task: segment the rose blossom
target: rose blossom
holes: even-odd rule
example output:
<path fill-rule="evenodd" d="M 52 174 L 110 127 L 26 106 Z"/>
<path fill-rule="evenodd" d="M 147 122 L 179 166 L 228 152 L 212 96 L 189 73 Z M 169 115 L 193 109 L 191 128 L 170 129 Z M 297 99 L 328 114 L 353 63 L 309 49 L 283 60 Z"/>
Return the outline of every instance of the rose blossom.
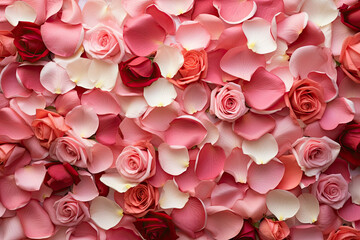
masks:
<path fill-rule="evenodd" d="M 55 163 L 53 163 L 47 164 L 47 172 L 45 176 L 44 183 L 46 185 L 55 191 L 60 191 L 69 187 L 73 185 L 74 183 L 77 184 L 81 181 L 77 172 L 70 164 L 66 162 L 62 164 L 53 162 Z"/>
<path fill-rule="evenodd" d="M 321 138 L 309 137 L 304 137 L 299 139 L 293 143 L 293 147 L 292 151 L 299 165 L 304 172 L 306 176 L 318 176 L 322 172 L 326 170 L 335 160 L 340 150 L 340 145 L 326 136 Z"/>
<path fill-rule="evenodd" d="M 65 226 L 77 226 L 80 222 L 90 220 L 89 206 L 88 204 L 74 199 L 70 194 L 68 194 L 64 197 L 58 196 L 52 196 L 44 201 L 44 208 L 48 213 L 50 217 L 52 222 L 56 225 Z"/>
<path fill-rule="evenodd" d="M 317 182 L 314 183 L 312 187 L 312 192 L 317 198 L 320 203 L 326 204 L 335 209 L 341 208 L 350 196 L 350 194 L 348 191 L 348 184 L 341 174 L 332 174 L 328 175 L 324 174 L 321 174 Z"/>
<path fill-rule="evenodd" d="M 155 174 L 155 168 L 156 166 L 154 156 L 155 158 L 155 151 L 152 145 L 148 143 L 141 144 L 134 146 L 126 146 L 118 157 L 116 161 L 116 167 L 121 176 L 127 180 L 133 182 L 141 182 L 148 178 L 149 178 Z"/>
<path fill-rule="evenodd" d="M 300 119 L 303 123 L 308 124 L 320 119 L 323 115 L 326 107 L 323 90 L 322 86 L 318 83 L 312 80 L 308 79 L 301 80 L 295 81 L 288 94 L 285 94 L 285 101 L 286 105 L 290 110 L 290 116 L 294 119 Z"/>
<path fill-rule="evenodd" d="M 286 238 L 290 233 L 289 227 L 287 225 L 284 221 L 274 221 L 270 219 L 265 218 L 260 224 L 259 229 L 259 234 L 261 239 L 264 240 L 281 240 Z"/>
<path fill-rule="evenodd" d="M 178 73 L 171 81 L 176 85 L 181 88 L 183 88 L 187 85 L 191 83 L 199 80 L 205 78 L 207 74 L 208 64 L 207 54 L 205 50 L 198 51 L 196 50 L 191 50 L 183 53 L 184 61 L 184 62 L 183 66 L 179 69 Z"/>
<path fill-rule="evenodd" d="M 2 61 L 5 57 L 14 56 L 16 53 L 16 48 L 13 42 L 14 42 L 13 34 L 11 32 L 7 31 L 0 31 L 0 61 Z"/>
<path fill-rule="evenodd" d="M 216 115 L 220 119 L 226 121 L 232 122 L 236 120 L 245 114 L 248 110 L 245 104 L 245 98 L 242 92 L 240 85 L 233 83 L 228 83 L 222 87 L 216 87 L 211 93 L 210 113 Z"/>
<path fill-rule="evenodd" d="M 52 141 L 59 137 L 62 137 L 67 130 L 69 130 L 69 128 L 65 123 L 64 118 L 58 114 L 47 110 L 41 109 L 37 109 L 36 112 L 36 117 L 34 121 L 33 121 L 31 125 L 34 131 L 36 137 L 40 140 L 40 144 L 45 148 L 49 148 Z"/>
<path fill-rule="evenodd" d="M 115 30 L 109 27 L 102 24 L 99 24 L 94 27 L 85 33 L 83 45 L 85 50 L 91 57 L 96 59 L 107 60 L 114 63 L 119 63 L 125 54 L 123 41 L 121 39 L 121 35 Z"/>
<path fill-rule="evenodd" d="M 158 203 L 159 195 L 158 189 L 154 187 L 146 182 L 143 182 L 129 189 L 124 193 L 115 192 L 115 200 L 123 209 L 125 213 L 130 214 L 136 217 L 141 217 L 145 215 L 149 210 L 154 210 Z"/>
<path fill-rule="evenodd" d="M 358 33 L 354 35 L 346 38 L 343 42 L 341 51 L 339 59 L 339 61 L 341 64 L 341 68 L 348 77 L 356 83 L 360 83 L 360 51 L 357 46 L 360 44 L 360 33 Z"/>
<path fill-rule="evenodd" d="M 351 227 L 346 226 L 342 226 L 335 232 L 336 231 L 331 232 L 327 239 L 328 240 L 351 240 L 360 239 L 360 231 Z"/>
<path fill-rule="evenodd" d="M 341 20 L 343 24 L 352 29 L 356 31 L 360 31 L 360 2 L 357 3 L 351 6 L 344 4 L 339 8 L 341 16 Z"/>
<path fill-rule="evenodd" d="M 342 132 L 339 137 L 339 142 L 341 146 L 340 157 L 349 162 L 355 166 L 360 166 L 360 124 L 348 124 Z"/>
<path fill-rule="evenodd" d="M 51 158 L 58 160 L 62 162 L 67 162 L 72 165 L 85 168 L 87 167 L 87 156 L 85 146 L 77 140 L 73 138 L 69 137 L 59 137 L 53 141 L 50 147 L 49 152 Z"/>

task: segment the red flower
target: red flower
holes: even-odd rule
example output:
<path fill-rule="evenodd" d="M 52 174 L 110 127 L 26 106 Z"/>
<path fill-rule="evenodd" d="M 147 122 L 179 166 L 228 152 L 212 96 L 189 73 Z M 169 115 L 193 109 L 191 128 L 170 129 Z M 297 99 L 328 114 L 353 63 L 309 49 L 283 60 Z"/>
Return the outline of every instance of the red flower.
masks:
<path fill-rule="evenodd" d="M 146 240 L 173 240 L 178 238 L 177 234 L 176 236 L 175 226 L 172 221 L 172 218 L 163 212 L 150 212 L 143 217 L 145 218 L 137 219 L 134 223 L 135 227 Z"/>
<path fill-rule="evenodd" d="M 119 64 L 120 75 L 124 84 L 129 87 L 136 87 L 136 88 L 148 86 L 155 81 L 161 76 L 161 73 L 158 65 L 149 59 L 145 57 L 134 57 Z"/>
<path fill-rule="evenodd" d="M 355 166 L 360 166 L 360 124 L 348 124 L 340 135 L 339 138 L 339 143 L 341 146 L 340 156 L 344 159 L 349 162 Z"/>
<path fill-rule="evenodd" d="M 48 55 L 49 51 L 44 44 L 42 39 L 39 25 L 29 22 L 19 22 L 17 26 L 12 30 L 14 37 L 14 44 L 18 50 L 19 54 L 23 60 L 31 62 L 35 62 Z"/>
<path fill-rule="evenodd" d="M 234 240 L 255 240 L 256 238 L 256 230 L 254 226 L 249 222 L 248 221 L 244 221 L 244 224 L 242 229 L 238 235 L 231 239 Z"/>
<path fill-rule="evenodd" d="M 64 189 L 74 184 L 78 184 L 80 181 L 79 175 L 76 171 L 69 163 L 65 162 L 66 163 L 56 163 L 48 164 L 47 167 L 47 172 L 44 181 L 45 185 L 49 186 L 51 188 L 56 192 Z"/>
<path fill-rule="evenodd" d="M 341 20 L 343 23 L 343 24 L 352 29 L 356 31 L 360 31 L 360 2 L 357 3 L 349 7 L 348 5 L 344 4 L 339 8 L 341 16 Z"/>

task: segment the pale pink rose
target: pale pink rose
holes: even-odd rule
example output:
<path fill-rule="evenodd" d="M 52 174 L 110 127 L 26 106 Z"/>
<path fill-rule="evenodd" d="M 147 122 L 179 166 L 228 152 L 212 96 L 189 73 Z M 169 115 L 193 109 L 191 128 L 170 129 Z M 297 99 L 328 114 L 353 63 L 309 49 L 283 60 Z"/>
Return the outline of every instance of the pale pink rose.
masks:
<path fill-rule="evenodd" d="M 350 194 L 348 191 L 348 184 L 341 174 L 331 174 L 329 175 L 323 174 L 319 177 L 318 181 L 313 184 L 312 188 L 312 192 L 318 199 L 319 203 L 323 203 L 328 205 L 335 209 L 340 209 L 349 198 Z"/>
<path fill-rule="evenodd" d="M 216 115 L 220 119 L 225 121 L 232 122 L 236 120 L 245 114 L 248 110 L 245 104 L 245 98 L 242 92 L 240 85 L 233 83 L 228 83 L 221 87 L 216 87 L 211 93 L 210 113 Z"/>
<path fill-rule="evenodd" d="M 78 225 L 73 227 L 68 228 L 66 232 L 66 236 L 65 240 L 78 240 L 82 239 L 91 240 L 104 240 L 106 239 L 106 235 L 105 231 L 99 228 L 94 224 L 90 222 L 83 222 Z"/>
<path fill-rule="evenodd" d="M 328 240 L 355 240 L 360 239 L 360 231 L 351 227 L 347 226 L 341 226 L 335 233 L 335 231 L 330 234 L 327 239 Z"/>
<path fill-rule="evenodd" d="M 77 225 L 83 221 L 87 221 L 90 219 L 89 206 L 88 204 L 74 199 L 70 194 L 63 197 L 59 196 L 52 196 L 44 201 L 44 208 L 48 213 L 52 222 L 56 225 L 63 226 L 67 226 L 69 227 Z"/>
<path fill-rule="evenodd" d="M 155 153 L 154 149 L 152 145 L 147 143 L 137 145 L 125 147 L 121 153 L 118 157 L 116 161 L 116 167 L 121 176 L 127 180 L 131 182 L 141 182 L 148 178 L 149 178 L 155 174 L 156 163 L 155 160 Z"/>
<path fill-rule="evenodd" d="M 158 203 L 159 195 L 158 189 L 153 187 L 153 186 L 146 182 L 143 182 L 132 188 L 128 189 L 125 193 L 121 193 L 115 192 L 114 196 L 115 200 L 123 209 L 125 213 L 132 215 L 136 217 L 141 217 L 145 215 L 149 210 L 154 210 Z"/>
<path fill-rule="evenodd" d="M 289 227 L 287 225 L 284 221 L 274 221 L 270 219 L 265 218 L 260 224 L 259 229 L 259 234 L 261 239 L 264 240 L 281 240 L 286 238 L 290 233 Z"/>
<path fill-rule="evenodd" d="M 336 142 L 325 136 L 321 138 L 309 137 L 305 137 L 301 138 L 294 142 L 292 151 L 299 165 L 304 172 L 306 176 L 318 176 L 322 172 L 326 170 L 335 160 L 339 153 L 340 149 L 340 145 Z"/>
<path fill-rule="evenodd" d="M 86 51 L 92 58 L 99 59 L 115 63 L 119 63 L 123 57 L 125 52 L 124 47 L 123 41 L 120 33 L 116 31 L 116 30 L 102 24 L 99 24 L 87 31 L 85 34 L 83 45 Z"/>

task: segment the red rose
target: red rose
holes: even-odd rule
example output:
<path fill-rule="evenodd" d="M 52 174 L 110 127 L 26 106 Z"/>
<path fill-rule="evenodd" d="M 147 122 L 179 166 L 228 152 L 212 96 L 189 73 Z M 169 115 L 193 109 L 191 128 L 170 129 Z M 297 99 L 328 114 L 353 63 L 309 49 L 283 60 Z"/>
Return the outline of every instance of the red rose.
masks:
<path fill-rule="evenodd" d="M 348 124 L 340 135 L 339 138 L 339 143 L 341 146 L 340 155 L 341 157 L 355 166 L 360 166 L 360 124 Z"/>
<path fill-rule="evenodd" d="M 39 25 L 29 22 L 19 22 L 17 26 L 12 30 L 14 37 L 14 44 L 18 50 L 19 54 L 23 60 L 31 62 L 35 62 L 48 55 L 49 51 L 44 44 L 42 39 Z"/>
<path fill-rule="evenodd" d="M 173 240 L 178 238 L 177 234 L 176 236 L 175 226 L 172 221 L 172 218 L 163 212 L 149 212 L 144 218 L 138 219 L 134 223 L 135 227 L 146 240 Z"/>
<path fill-rule="evenodd" d="M 352 29 L 356 31 L 360 31 L 360 2 L 357 3 L 351 6 L 344 4 L 339 8 L 341 16 L 341 20 L 343 23 L 343 24 Z"/>
<path fill-rule="evenodd" d="M 153 62 L 149 59 L 145 57 L 134 57 L 119 64 L 120 75 L 124 84 L 129 87 L 145 87 L 150 85 L 160 77 L 161 75 L 160 69 L 157 63 Z"/>
<path fill-rule="evenodd" d="M 257 239 L 256 236 L 256 232 L 255 228 L 250 222 L 246 221 L 245 220 L 242 229 L 238 235 L 231 239 L 234 240 L 253 240 Z"/>
<path fill-rule="evenodd" d="M 69 163 L 65 162 L 66 163 L 51 163 L 47 165 L 47 172 L 44 181 L 45 185 L 49 186 L 51 188 L 56 192 L 64 189 L 74 184 L 78 184 L 80 181 L 79 175 L 76 171 Z"/>

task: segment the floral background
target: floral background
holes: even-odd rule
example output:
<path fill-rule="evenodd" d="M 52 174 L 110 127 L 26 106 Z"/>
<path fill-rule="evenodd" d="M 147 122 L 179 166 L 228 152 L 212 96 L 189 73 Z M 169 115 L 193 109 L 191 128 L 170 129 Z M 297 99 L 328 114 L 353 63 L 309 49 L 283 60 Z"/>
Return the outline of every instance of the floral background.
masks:
<path fill-rule="evenodd" d="M 250 239 L 277 240 L 283 239 L 342 240 L 360 239 L 360 4 L 357 0 L 124 0 L 1 0 L 0 8 L 0 239 L 8 240 L 33 239 L 70 240 L 197 239 L 201 240 Z"/>

